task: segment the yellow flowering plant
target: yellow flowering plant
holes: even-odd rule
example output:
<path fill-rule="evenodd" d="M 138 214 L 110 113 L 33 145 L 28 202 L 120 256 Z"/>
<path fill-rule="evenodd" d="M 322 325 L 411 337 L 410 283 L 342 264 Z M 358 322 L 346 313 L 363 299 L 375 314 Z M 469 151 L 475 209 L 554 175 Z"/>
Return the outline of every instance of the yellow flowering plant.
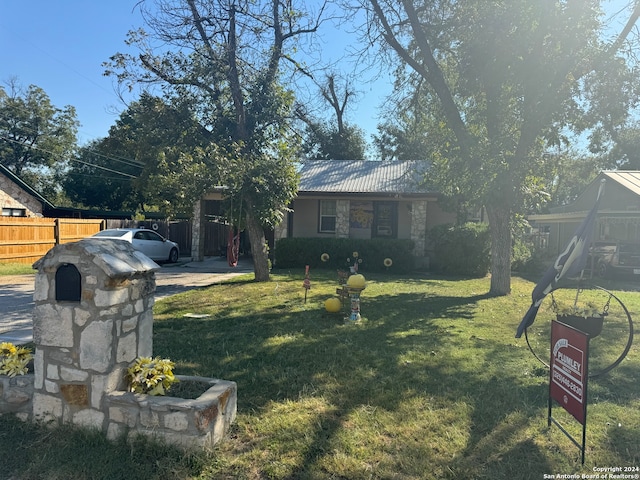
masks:
<path fill-rule="evenodd" d="M 149 357 L 139 357 L 135 361 L 127 370 L 127 380 L 129 384 L 129 390 L 135 393 L 139 393 L 157 396 L 166 394 L 173 384 L 179 381 L 174 375 L 173 370 L 175 363 L 167 359 L 162 359 L 158 357 L 153 358 Z"/>
<path fill-rule="evenodd" d="M 25 375 L 28 371 L 28 363 L 32 360 L 33 356 L 30 349 L 20 346 L 16 346 L 9 342 L 0 343 L 0 375 L 6 375 L 10 377 L 14 377 L 17 375 Z"/>
<path fill-rule="evenodd" d="M 557 316 L 571 316 L 587 318 L 594 317 L 603 317 L 602 309 L 597 307 L 594 303 L 588 302 L 581 305 L 571 304 L 573 305 L 559 304 L 554 301 L 553 309 Z"/>

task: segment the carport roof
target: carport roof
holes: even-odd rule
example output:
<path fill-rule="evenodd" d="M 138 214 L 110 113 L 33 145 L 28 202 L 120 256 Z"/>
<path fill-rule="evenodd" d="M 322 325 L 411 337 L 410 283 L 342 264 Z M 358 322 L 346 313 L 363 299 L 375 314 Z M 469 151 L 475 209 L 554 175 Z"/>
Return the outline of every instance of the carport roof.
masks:
<path fill-rule="evenodd" d="M 427 166 L 426 162 L 416 161 L 392 161 L 310 160 L 304 162 L 300 171 L 301 179 L 298 193 L 352 193 L 393 194 L 417 194 L 436 193 L 431 191 L 422 183 Z"/>

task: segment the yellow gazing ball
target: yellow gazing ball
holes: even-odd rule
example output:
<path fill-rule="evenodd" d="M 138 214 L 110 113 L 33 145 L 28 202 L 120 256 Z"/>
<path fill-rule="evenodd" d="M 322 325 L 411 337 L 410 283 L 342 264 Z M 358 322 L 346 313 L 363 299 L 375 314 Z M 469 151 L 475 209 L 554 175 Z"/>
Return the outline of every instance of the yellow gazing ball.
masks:
<path fill-rule="evenodd" d="M 328 298 L 325 302 L 325 308 L 327 312 L 332 313 L 336 313 L 340 311 L 342 307 L 341 302 L 338 298 L 334 297 L 330 297 L 332 298 Z"/>
<path fill-rule="evenodd" d="M 366 280 L 365 282 L 365 277 L 361 274 L 356 274 L 350 276 L 347 281 L 347 287 L 358 289 L 365 288 Z"/>

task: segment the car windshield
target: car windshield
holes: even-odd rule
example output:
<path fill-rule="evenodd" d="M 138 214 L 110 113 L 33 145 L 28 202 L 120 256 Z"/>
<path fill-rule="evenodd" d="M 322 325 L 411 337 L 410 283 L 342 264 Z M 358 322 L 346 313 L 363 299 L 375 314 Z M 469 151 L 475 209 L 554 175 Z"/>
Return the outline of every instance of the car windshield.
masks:
<path fill-rule="evenodd" d="M 96 237 L 102 237 L 100 236 L 109 237 L 120 237 L 124 236 L 129 232 L 125 230 L 103 230 L 93 235 Z"/>

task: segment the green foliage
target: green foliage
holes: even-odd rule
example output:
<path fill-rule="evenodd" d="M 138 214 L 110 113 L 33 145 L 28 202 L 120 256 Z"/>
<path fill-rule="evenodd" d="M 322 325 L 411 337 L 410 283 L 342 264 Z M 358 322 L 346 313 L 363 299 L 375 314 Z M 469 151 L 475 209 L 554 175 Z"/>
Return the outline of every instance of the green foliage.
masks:
<path fill-rule="evenodd" d="M 127 379 L 130 392 L 152 395 L 165 395 L 174 383 L 178 381 L 175 377 L 173 371 L 175 364 L 168 359 L 145 357 L 139 357 L 135 361 L 127 370 Z"/>
<path fill-rule="evenodd" d="M 434 254 L 430 265 L 434 271 L 448 274 L 478 277 L 484 276 L 489 272 L 490 260 L 490 239 L 488 225 L 483 223 L 466 223 L 459 226 L 444 225 L 436 226 L 429 231 L 428 235 L 433 245 Z"/>
<path fill-rule="evenodd" d="M 312 238 L 286 238 L 277 240 L 275 250 L 275 269 L 292 269 L 297 268 L 304 269 L 305 264 L 315 268 L 346 269 L 353 263 L 353 252 L 358 252 L 358 259 L 362 260 L 358 267 L 361 273 L 387 271 L 395 273 L 405 273 L 415 269 L 415 261 L 412 253 L 413 247 L 413 242 L 409 240 L 369 239 Z M 387 257 L 393 261 L 391 267 L 386 267 L 384 261 Z M 323 253 L 328 255 L 323 257 Z"/>
<path fill-rule="evenodd" d="M 28 373 L 28 364 L 33 358 L 31 350 L 22 346 L 16 346 L 8 342 L 0 343 L 0 375 L 6 375 L 10 377 L 14 377 L 17 375 L 23 375 Z"/>
<path fill-rule="evenodd" d="M 312 159 L 339 160 L 360 160 L 365 158 L 366 146 L 366 142 L 363 130 L 357 126 L 353 125 L 345 124 L 342 133 L 336 127 L 318 122 L 307 124 L 305 141 L 302 147 L 306 157 Z"/>
<path fill-rule="evenodd" d="M 76 146 L 76 137 L 78 125 L 75 109 L 69 105 L 61 109 L 53 106 L 45 91 L 34 85 L 30 85 L 25 92 L 14 82 L 10 82 L 8 90 L 0 86 L 0 158 L 3 164 L 21 177 L 23 170 L 41 167 L 51 167 L 57 162 L 66 161 Z"/>
<path fill-rule="evenodd" d="M 186 452 L 126 434 L 110 442 L 103 433 L 67 425 L 53 426 L 23 422 L 10 415 L 0 416 L 0 451 L 12 453 L 0 456 L 0 469 L 4 478 L 85 480 L 140 479 L 150 480 L 241 479 L 410 479 L 414 480 L 507 479 L 538 480 L 551 473 L 594 474 L 594 466 L 640 466 L 640 346 L 636 341 L 624 362 L 606 376 L 589 380 L 589 420 L 586 465 L 580 466 L 578 450 L 557 427 L 546 425 L 549 373 L 528 351 L 525 340 L 512 338 L 520 318 L 530 305 L 533 283 L 515 277 L 511 296 L 493 297 L 485 295 L 488 278 L 456 280 L 434 275 L 369 274 L 361 300 L 362 321 L 346 323 L 341 316 L 325 312 L 324 301 L 336 293 L 335 271 L 311 270 L 312 286 L 304 303 L 303 268 L 288 275 L 274 273 L 272 282 L 253 282 L 251 275 L 236 277 L 233 281 L 187 292 L 157 302 L 154 307 L 154 351 L 162 357 L 171 356 L 182 374 L 229 379 L 238 384 L 238 413 L 230 433 L 212 450 Z M 616 340 L 620 309 L 612 302 L 602 335 L 590 342 L 590 370 L 618 355 L 624 343 Z M 549 359 L 549 324 L 554 315 L 544 302 L 533 327 L 548 327 L 528 337 L 538 353 Z M 632 312 L 640 311 L 640 297 L 633 291 L 612 290 Z M 569 414 L 557 418 L 576 432 L 581 430 Z M 209 316 L 201 318 L 184 317 L 196 311 Z M 601 307 L 607 297 L 590 297 Z M 554 407 L 554 417 L 567 412 Z"/>
<path fill-rule="evenodd" d="M 191 161 L 192 157 L 198 156 L 197 148 L 210 148 L 208 134 L 202 129 L 189 108 L 184 102 L 158 98 L 145 93 L 122 113 L 106 138 L 94 141 L 80 150 L 79 161 L 73 164 L 65 179 L 65 189 L 73 200 L 87 206 L 116 210 L 162 211 L 171 216 L 192 211 L 194 201 L 205 186 L 193 179 L 203 177 L 198 161 Z M 198 174 L 188 173 L 197 170 Z"/>
<path fill-rule="evenodd" d="M 422 114 L 413 119 L 402 114 L 383 133 L 399 141 L 407 140 L 409 153 L 425 145 L 425 156 L 433 163 L 428 176 L 439 183 L 438 191 L 454 197 L 463 192 L 467 201 L 472 200 L 485 207 L 493 225 L 492 294 L 509 293 L 510 266 L 509 251 L 502 243 L 510 244 L 510 222 L 514 213 L 523 213 L 527 206 L 536 204 L 545 187 L 549 188 L 556 177 L 544 163 L 544 154 L 568 144 L 573 136 L 614 132 L 624 123 L 629 111 L 638 104 L 636 58 L 622 49 L 625 38 L 633 29 L 610 28 L 602 14 L 600 1 L 570 2 L 448 0 L 436 2 L 422 0 L 398 3 L 394 0 L 370 0 L 373 13 L 367 36 L 384 38 L 398 62 L 395 72 L 399 113 L 413 102 Z M 385 156 L 399 155 L 403 153 L 393 141 Z M 615 42 L 609 41 L 618 31 L 622 36 Z M 634 10 L 627 7 L 625 16 Z"/>
<path fill-rule="evenodd" d="M 71 157 L 77 146 L 77 130 L 79 125 L 74 107 L 68 106 L 58 108 L 51 104 L 50 97 L 40 88 L 32 84 L 24 91 L 14 79 L 7 84 L 8 88 L 0 87 L 0 162 L 55 205 L 61 205 L 69 203 L 60 184 Z"/>
<path fill-rule="evenodd" d="M 270 9 L 261 2 L 246 2 L 241 7 L 220 2 L 189 2 L 189 8 L 174 0 L 166 3 L 165 8 L 153 9 L 150 2 L 139 2 L 148 29 L 130 32 L 127 44 L 139 50 L 139 54 L 115 54 L 105 65 L 107 74 L 116 76 L 119 82 L 131 85 L 138 83 L 160 82 L 169 98 L 179 98 L 197 120 L 201 131 L 209 133 L 208 144 L 196 148 L 165 151 L 157 181 L 150 184 L 180 193 L 166 199 L 183 203 L 195 196 L 202 196 L 214 185 L 224 186 L 224 197 L 240 206 L 251 244 L 256 281 L 269 280 L 267 253 L 264 248 L 264 227 L 276 224 L 298 188 L 295 166 L 298 142 L 291 127 L 293 94 L 282 81 L 282 58 L 291 59 L 299 44 L 298 39 L 314 33 L 319 25 L 313 15 L 276 1 Z"/>
<path fill-rule="evenodd" d="M 0 276 L 7 275 L 19 275 L 34 274 L 35 271 L 31 264 L 4 262 L 0 264 Z"/>

